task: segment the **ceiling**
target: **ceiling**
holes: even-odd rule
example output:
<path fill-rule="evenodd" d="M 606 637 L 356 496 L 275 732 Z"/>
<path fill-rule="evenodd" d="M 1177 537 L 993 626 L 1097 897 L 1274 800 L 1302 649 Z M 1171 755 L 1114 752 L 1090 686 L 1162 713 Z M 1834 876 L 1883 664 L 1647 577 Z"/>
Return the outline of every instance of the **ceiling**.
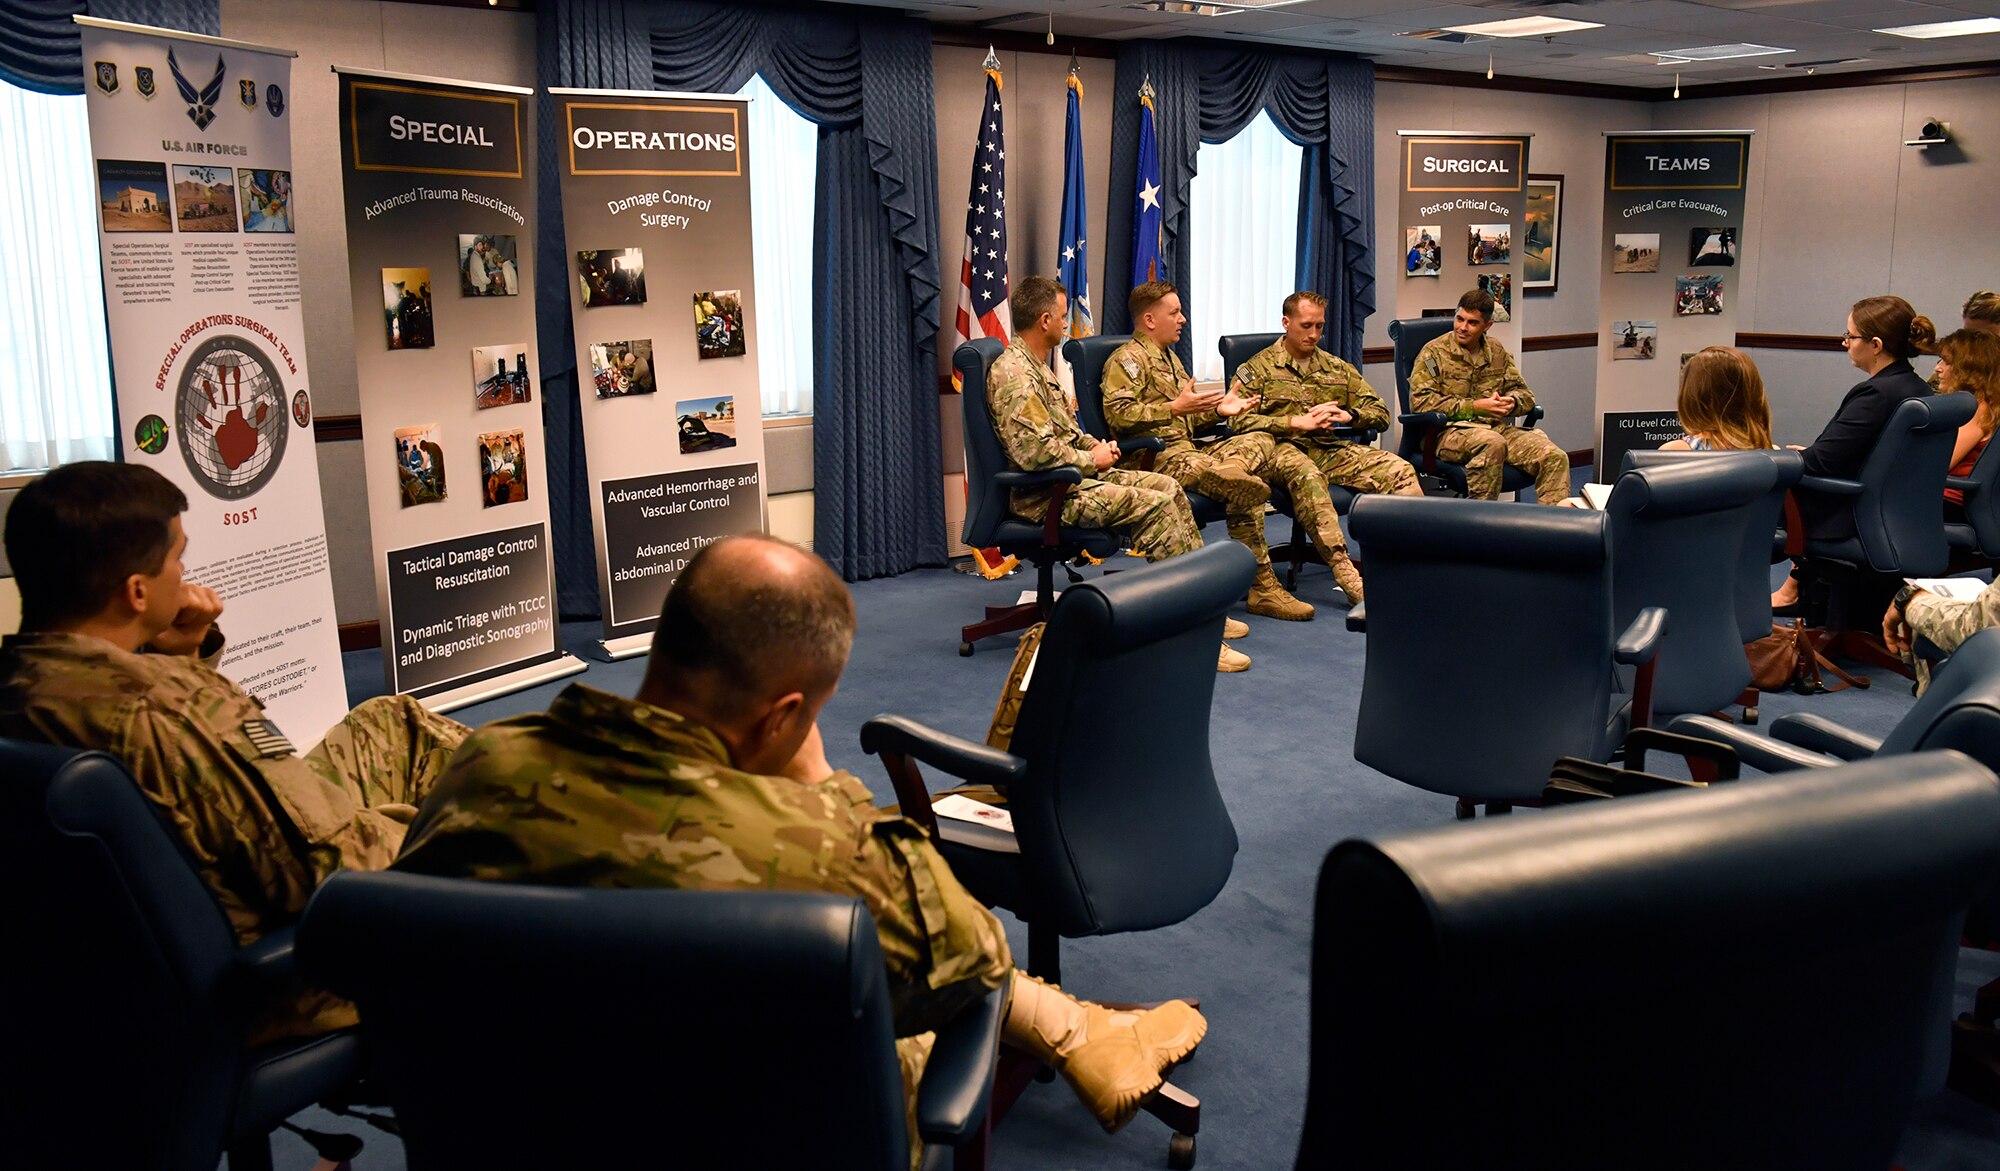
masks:
<path fill-rule="evenodd" d="M 1111 40 L 1200 36 L 1353 52 L 1385 65 L 1485 73 L 1489 52 L 1499 75 L 1631 87 L 1672 88 L 1677 70 L 1684 86 L 1805 76 L 1809 65 L 1819 75 L 2000 60 L 2000 33 L 1924 40 L 1875 33 L 1873 28 L 2000 16 L 2000 0 L 1661 0 L 1587 0 L 1552 3 L 1518 0 L 1425 6 L 1425 0 L 1317 0 L 1214 16 L 1141 10 L 1129 0 L 1047 0 L 1007 3 L 979 0 L 843 0 L 917 13 L 939 24 L 1042 35 L 1052 19 L 1056 36 Z M 1459 44 L 1405 37 L 1397 33 L 1502 20 L 1518 16 L 1545 16 L 1596 22 L 1605 26 L 1542 38 L 1481 39 Z M 1794 50 L 1788 54 L 1661 66 L 1648 54 L 1720 43 L 1745 42 Z"/>

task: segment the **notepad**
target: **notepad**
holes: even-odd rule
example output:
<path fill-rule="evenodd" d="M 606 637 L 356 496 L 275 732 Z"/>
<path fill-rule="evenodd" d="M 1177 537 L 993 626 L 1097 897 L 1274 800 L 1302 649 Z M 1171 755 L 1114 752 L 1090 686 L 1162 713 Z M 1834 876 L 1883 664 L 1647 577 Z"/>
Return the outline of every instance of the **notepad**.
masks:
<path fill-rule="evenodd" d="M 1015 833 L 1010 812 L 1004 808 L 989 805 L 972 799 L 961 794 L 948 794 L 935 801 L 932 806 L 932 812 L 938 816 L 984 825 L 1009 834 Z"/>
<path fill-rule="evenodd" d="M 1987 588 L 1986 583 L 1976 578 L 1960 577 L 1956 578 L 1905 578 L 1908 584 L 1948 600 L 1967 601 L 1975 599 Z"/>

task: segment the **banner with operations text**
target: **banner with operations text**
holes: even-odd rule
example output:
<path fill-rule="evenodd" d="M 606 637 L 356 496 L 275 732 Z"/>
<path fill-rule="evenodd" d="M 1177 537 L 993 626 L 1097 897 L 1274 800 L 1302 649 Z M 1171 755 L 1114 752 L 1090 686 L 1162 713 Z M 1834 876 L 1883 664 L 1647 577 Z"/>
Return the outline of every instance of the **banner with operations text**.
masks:
<path fill-rule="evenodd" d="M 559 649 L 534 313 L 534 207 L 532 90 L 339 68 L 339 103 L 342 171 L 366 477 L 388 686 L 443 710 L 580 671 L 585 664 Z"/>
<path fill-rule="evenodd" d="M 1688 357 L 1710 345 L 1732 345 L 1736 334 L 1739 262 L 1744 242 L 1750 130 L 1607 133 L 1604 233 L 1601 264 L 1597 402 L 1602 423 L 1599 450 L 1610 450 L 1623 441 L 1611 431 L 1651 412 L 1660 418 L 1634 439 L 1654 447 L 1680 435 L 1675 413 L 1681 369 Z M 1596 478 L 1605 483 L 1617 478 L 1621 465 L 1600 458 Z"/>
<path fill-rule="evenodd" d="M 201 36 L 79 17 L 98 203 L 104 294 L 124 459 L 158 471 L 185 491 L 186 577 L 221 594 L 228 642 L 219 669 L 266 704 L 274 721 L 299 745 L 315 743 L 347 710 L 311 421 L 313 404 L 303 336 L 291 151 L 291 52 Z"/>
<path fill-rule="evenodd" d="M 560 175 L 570 291 L 607 652 L 615 656 L 644 650 L 668 589 L 694 552 L 722 536 L 764 529 L 764 457 L 758 372 L 746 98 L 734 96 L 556 90 L 556 125 L 565 134 Z"/>

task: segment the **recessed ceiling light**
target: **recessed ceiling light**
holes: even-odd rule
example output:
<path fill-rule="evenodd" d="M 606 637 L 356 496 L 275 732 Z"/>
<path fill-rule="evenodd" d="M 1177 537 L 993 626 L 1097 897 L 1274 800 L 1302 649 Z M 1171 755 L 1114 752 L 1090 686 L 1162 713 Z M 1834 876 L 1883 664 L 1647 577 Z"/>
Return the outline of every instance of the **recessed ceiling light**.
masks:
<path fill-rule="evenodd" d="M 1605 27 L 1600 23 L 1545 17 L 1523 17 L 1513 19 L 1458 26 L 1446 26 L 1447 31 L 1490 37 L 1505 38 L 1554 35 L 1567 32 Z"/>
<path fill-rule="evenodd" d="M 1995 33 L 2000 31 L 2000 19 L 1991 16 L 1953 21 L 1921 24 L 1875 29 L 1876 32 L 1918 39 L 1929 39 Z"/>
<path fill-rule="evenodd" d="M 1186 2 L 1182 0 L 1142 0 L 1142 2 L 1127 4 L 1126 8 L 1174 14 L 1206 16 L 1211 17 L 1229 15 L 1243 11 L 1242 7 L 1208 3 Z"/>
<path fill-rule="evenodd" d="M 1658 64 L 1676 64 L 1694 61 L 1712 61 L 1795 52 L 1795 50 L 1747 43 L 1735 43 L 1653 52 Z"/>

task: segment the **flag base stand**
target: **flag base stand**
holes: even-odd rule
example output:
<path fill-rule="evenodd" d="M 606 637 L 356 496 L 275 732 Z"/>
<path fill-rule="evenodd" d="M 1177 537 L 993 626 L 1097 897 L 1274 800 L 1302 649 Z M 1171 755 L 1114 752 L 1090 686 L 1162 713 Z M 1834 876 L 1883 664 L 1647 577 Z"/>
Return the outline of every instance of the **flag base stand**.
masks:
<path fill-rule="evenodd" d="M 597 644 L 607 661 L 617 661 L 643 654 L 649 651 L 653 636 L 652 632 L 647 632 L 613 639 L 599 639 Z"/>
<path fill-rule="evenodd" d="M 485 680 L 459 688 L 434 693 L 419 698 L 418 702 L 428 709 L 441 714 L 536 686 L 588 670 L 586 662 L 568 653 L 562 653 L 556 658 L 506 675 Z"/>

